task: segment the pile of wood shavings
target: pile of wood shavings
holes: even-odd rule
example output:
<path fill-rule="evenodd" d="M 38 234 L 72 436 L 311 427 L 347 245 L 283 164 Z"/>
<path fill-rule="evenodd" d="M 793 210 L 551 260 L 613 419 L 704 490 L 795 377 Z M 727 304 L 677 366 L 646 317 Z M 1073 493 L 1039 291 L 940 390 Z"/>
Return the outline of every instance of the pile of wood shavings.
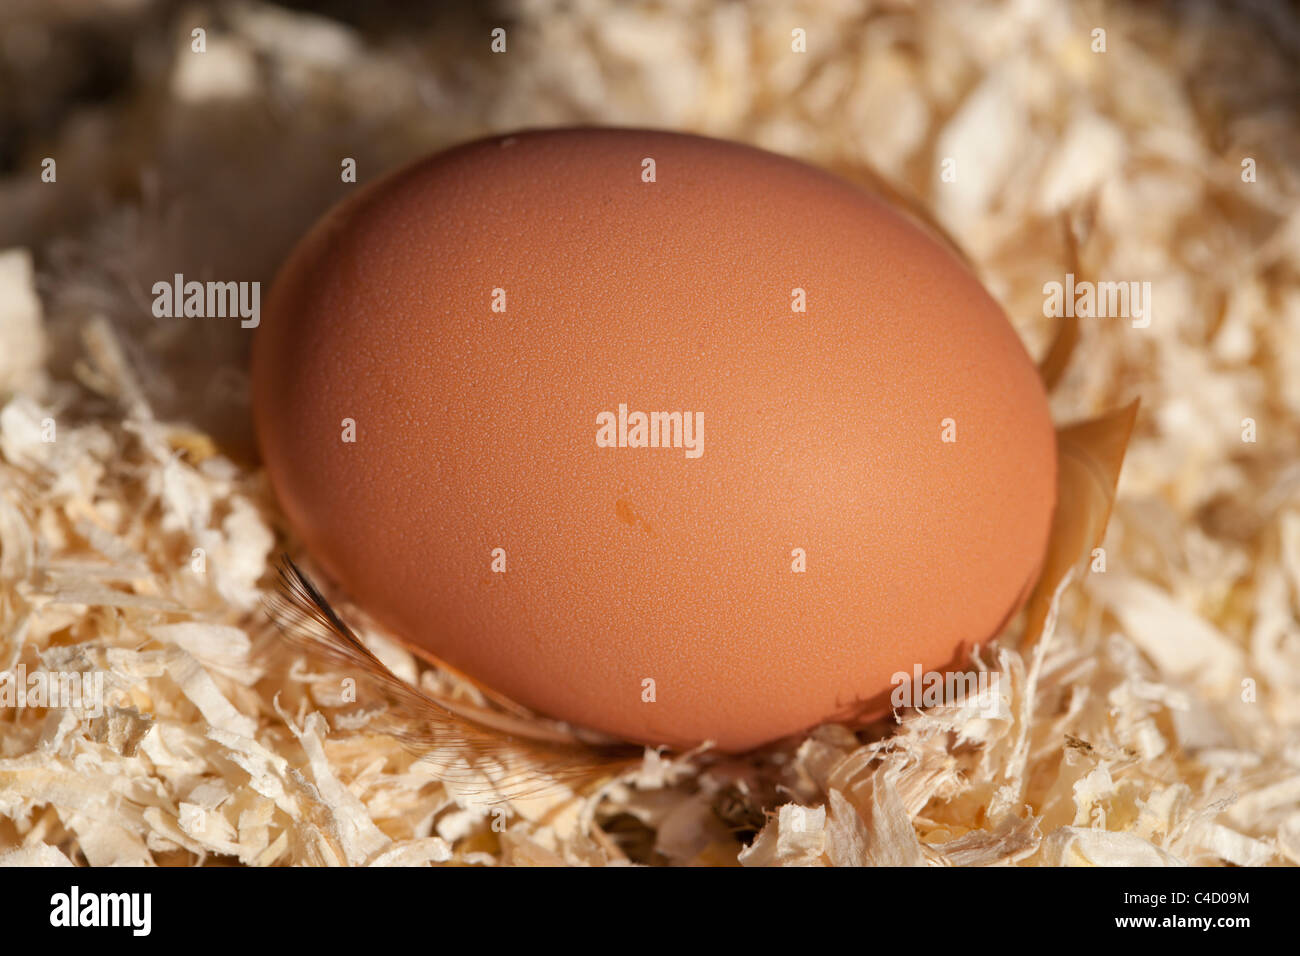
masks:
<path fill-rule="evenodd" d="M 1208 4 L 1178 16 L 1071 3 L 673 3 L 651 6 L 530 0 L 509 7 L 510 54 L 422 72 L 409 44 L 371 42 L 344 25 L 249 3 L 220 16 L 200 6 L 178 14 L 166 41 L 183 51 L 193 22 L 209 26 L 209 58 L 175 57 L 153 97 L 122 116 L 109 109 L 67 133 L 62 145 L 114 140 L 114 162 L 62 167 L 108 178 L 119 169 L 196 162 L 206 138 L 229 135 L 261 108 L 255 92 L 270 85 L 295 114 L 324 117 L 304 132 L 332 176 L 358 128 L 388 132 L 392 160 L 478 133 L 524 125 L 591 122 L 666 126 L 743 140 L 819 162 L 867 162 L 920 197 L 966 249 L 1036 355 L 1053 331 L 1042 311 L 1042 285 L 1073 269 L 1101 279 L 1152 281 L 1156 314 L 1149 329 L 1120 320 L 1087 320 L 1072 369 L 1052 400 L 1058 421 L 1089 416 L 1140 395 L 1143 405 L 1106 543 L 1106 568 L 1067 591 L 1053 632 L 1029 655 L 990 649 L 980 663 L 1000 673 L 1005 716 L 988 719 L 969 707 L 931 709 L 866 733 L 828 725 L 801 741 L 746 758 L 647 756 L 641 772 L 581 799 L 561 790 L 494 808 L 490 793 L 453 791 L 393 740 L 325 720 L 331 702 L 309 660 L 287 670 L 271 665 L 275 635 L 260 609 L 282 523 L 259 471 L 175 409 L 176 336 L 144 332 L 137 282 L 170 275 L 159 254 L 175 227 L 202 248 L 201 228 L 135 208 L 78 207 L 86 223 L 0 253 L 0 670 L 104 672 L 105 709 L 0 709 L 0 860 L 11 863 L 492 864 L 1235 864 L 1300 864 L 1300 129 L 1294 124 L 1300 21 L 1281 7 L 1269 24 Z M 476 691 L 424 666 L 372 628 L 363 630 L 395 673 L 477 701 Z M 1 209 L 51 223 L 48 192 L 27 172 L 0 192 Z M 235 376 L 229 417 L 244 422 L 238 364 L 216 349 L 207 376 Z M 166 119 L 152 141 L 131 134 L 149 109 Z M 240 202 L 213 167 L 210 203 Z M 808 53 L 790 54 L 793 28 L 807 30 Z M 1242 158 L 1257 161 L 1258 182 L 1241 181 Z M 944 157 L 956 159 L 957 182 L 940 181 Z M 1257 422 L 1258 442 L 1242 442 L 1244 418 Z M 1095 28 L 1106 29 L 1107 52 L 1092 52 Z M 244 203 L 276 203 L 273 187 Z"/>

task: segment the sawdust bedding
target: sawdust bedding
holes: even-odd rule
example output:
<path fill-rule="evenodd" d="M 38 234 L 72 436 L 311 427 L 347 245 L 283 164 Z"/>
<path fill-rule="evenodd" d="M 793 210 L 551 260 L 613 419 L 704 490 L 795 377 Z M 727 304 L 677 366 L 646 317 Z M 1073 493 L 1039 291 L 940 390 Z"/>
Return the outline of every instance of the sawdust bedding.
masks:
<path fill-rule="evenodd" d="M 466 53 L 458 37 L 406 31 L 369 37 L 341 23 L 260 4 L 158 10 L 140 0 L 115 15 L 163 21 L 132 97 L 87 106 L 51 132 L 0 184 L 0 669 L 55 672 L 102 680 L 102 705 L 0 709 L 0 861 L 13 864 L 665 864 L 822 865 L 1300 864 L 1300 194 L 1296 59 L 1300 22 L 1283 4 L 1266 24 L 1223 5 L 1188 6 L 1181 16 L 1074 3 L 570 3 L 524 0 L 510 6 L 510 51 L 501 61 Z M 978 658 L 1000 676 L 1001 716 L 942 706 L 856 730 L 834 724 L 749 758 L 647 753 L 593 789 L 558 786 L 497 802 L 491 786 L 444 773 L 460 753 L 422 754 L 382 728 L 376 708 L 341 708 L 341 673 L 330 660 L 289 652 L 265 613 L 280 548 L 296 548 L 249 450 L 246 382 L 239 333 L 156 323 L 143 292 L 180 257 L 199 271 L 271 278 L 277 257 L 323 202 L 337 167 L 320 156 L 355 155 L 367 170 L 494 129 L 578 122 L 666 126 L 739 139 L 818 162 L 867 164 L 920 199 L 968 254 L 1037 356 L 1052 340 L 1041 287 L 1074 263 L 1091 275 L 1150 279 L 1155 307 L 1149 328 L 1114 320 L 1088 321 L 1052 405 L 1061 423 L 1143 399 L 1105 543 L 1107 568 L 1070 583 L 1042 640 L 1025 649 L 1009 638 Z M 432 697 L 492 709 L 480 690 L 414 656 L 334 595 L 379 662 Z M 78 4 L 47 2 L 6 39 L 11 72 L 37 69 L 20 54 L 86 12 Z M 207 55 L 186 56 L 193 23 L 207 26 Z M 57 186 L 38 179 L 43 155 L 59 157 Z M 956 157 L 960 190 L 941 181 L 941 158 Z M 808 53 L 790 56 L 791 29 L 807 30 Z M 281 131 L 269 146 L 255 133 L 266 123 Z"/>

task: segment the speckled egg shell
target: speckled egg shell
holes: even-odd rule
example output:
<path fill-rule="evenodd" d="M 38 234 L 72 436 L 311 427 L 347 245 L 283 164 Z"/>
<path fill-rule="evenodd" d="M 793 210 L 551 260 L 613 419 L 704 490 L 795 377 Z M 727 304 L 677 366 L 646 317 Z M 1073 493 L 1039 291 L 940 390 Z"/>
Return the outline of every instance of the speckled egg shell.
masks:
<path fill-rule="evenodd" d="M 254 412 L 260 447 L 279 502 L 310 553 L 352 598 L 400 636 L 536 711 L 643 743 L 746 749 L 841 715 L 888 692 L 895 672 L 942 667 L 999 630 L 1025 599 L 1043 560 L 1055 495 L 1055 441 L 1044 390 L 1024 347 L 998 306 L 953 253 L 884 201 L 806 164 L 733 143 L 658 131 L 574 129 L 523 133 L 469 144 L 422 160 L 364 188 L 324 217 L 295 249 L 276 281 L 253 347 Z M 597 415 L 632 410 L 703 413 L 702 455 L 677 447 L 599 447 Z"/>

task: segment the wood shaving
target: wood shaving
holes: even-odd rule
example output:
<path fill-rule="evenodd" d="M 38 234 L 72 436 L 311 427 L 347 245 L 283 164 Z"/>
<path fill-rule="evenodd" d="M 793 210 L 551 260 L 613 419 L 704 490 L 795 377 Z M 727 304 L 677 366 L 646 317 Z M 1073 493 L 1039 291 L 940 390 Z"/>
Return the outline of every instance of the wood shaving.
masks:
<path fill-rule="evenodd" d="M 144 0 L 120 15 L 160 25 L 139 38 L 163 52 L 126 98 L 89 106 L 0 182 L 0 454 L 0 670 L 103 676 L 103 706 L 0 708 L 0 864 L 491 865 L 1300 865 L 1300 196 L 1296 12 L 1280 4 L 1270 26 L 1224 4 L 1175 20 L 1167 9 L 1066 2 L 748 3 L 521 0 L 510 5 L 510 54 L 496 63 L 445 37 L 376 32 L 256 3 L 175 10 Z M 856 731 L 835 724 L 745 758 L 647 753 L 641 767 L 583 795 L 569 790 L 494 805 L 491 794 L 453 786 L 359 712 L 350 724 L 328 723 L 342 677 L 307 660 L 284 666 L 262 609 L 285 524 L 249 452 L 244 336 L 154 322 L 144 291 L 182 254 L 199 267 L 269 280 L 287 245 L 329 199 L 338 156 L 359 155 L 367 177 L 411 156 L 493 129 L 578 122 L 665 126 L 738 139 L 821 163 L 868 163 L 921 199 L 970 256 L 1036 356 L 1052 338 L 1041 287 L 1067 271 L 1066 225 L 1078 228 L 1080 266 L 1093 276 L 1152 281 L 1155 317 L 1145 330 L 1122 320 L 1090 320 L 1052 403 L 1058 422 L 1087 417 L 1143 399 L 1105 544 L 1106 566 L 1067 587 L 1043 640 L 1022 656 L 1010 641 L 982 653 L 1003 698 L 997 715 L 938 707 Z M 419 661 L 345 604 L 340 606 L 394 673 L 483 706 L 480 691 Z M 209 30 L 206 58 L 185 53 L 195 20 Z M 59 185 L 39 182 L 39 158 L 59 156 Z M 268 109 L 291 135 L 259 143 Z M 790 54 L 791 29 L 807 30 L 808 53 Z M 939 178 L 944 158 L 956 159 L 957 183 Z M 1091 50 L 1093 29 L 1106 29 L 1107 52 Z M 1257 182 L 1242 182 L 1245 158 L 1258 164 Z M 51 31 L 65 3 L 44 4 Z M 1254 420 L 1258 441 L 1243 442 L 1243 419 Z"/>

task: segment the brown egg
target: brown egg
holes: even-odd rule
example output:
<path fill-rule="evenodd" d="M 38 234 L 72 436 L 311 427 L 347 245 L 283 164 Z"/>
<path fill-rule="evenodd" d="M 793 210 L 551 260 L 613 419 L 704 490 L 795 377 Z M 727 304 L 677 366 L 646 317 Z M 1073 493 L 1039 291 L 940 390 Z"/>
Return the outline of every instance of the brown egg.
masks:
<path fill-rule="evenodd" d="M 326 215 L 300 243 L 278 277 L 253 348 L 254 415 L 266 468 L 287 516 L 313 556 L 350 596 L 399 635 L 535 711 L 642 743 L 745 749 L 832 719 L 889 693 L 895 673 L 942 668 L 999 631 L 1028 595 L 1044 554 L 1055 497 L 1055 442 L 1045 396 L 1034 366 L 1004 314 L 956 256 L 886 202 L 811 166 L 734 143 L 658 131 L 578 129 L 530 132 L 476 142 L 419 161 L 367 187 Z"/>

